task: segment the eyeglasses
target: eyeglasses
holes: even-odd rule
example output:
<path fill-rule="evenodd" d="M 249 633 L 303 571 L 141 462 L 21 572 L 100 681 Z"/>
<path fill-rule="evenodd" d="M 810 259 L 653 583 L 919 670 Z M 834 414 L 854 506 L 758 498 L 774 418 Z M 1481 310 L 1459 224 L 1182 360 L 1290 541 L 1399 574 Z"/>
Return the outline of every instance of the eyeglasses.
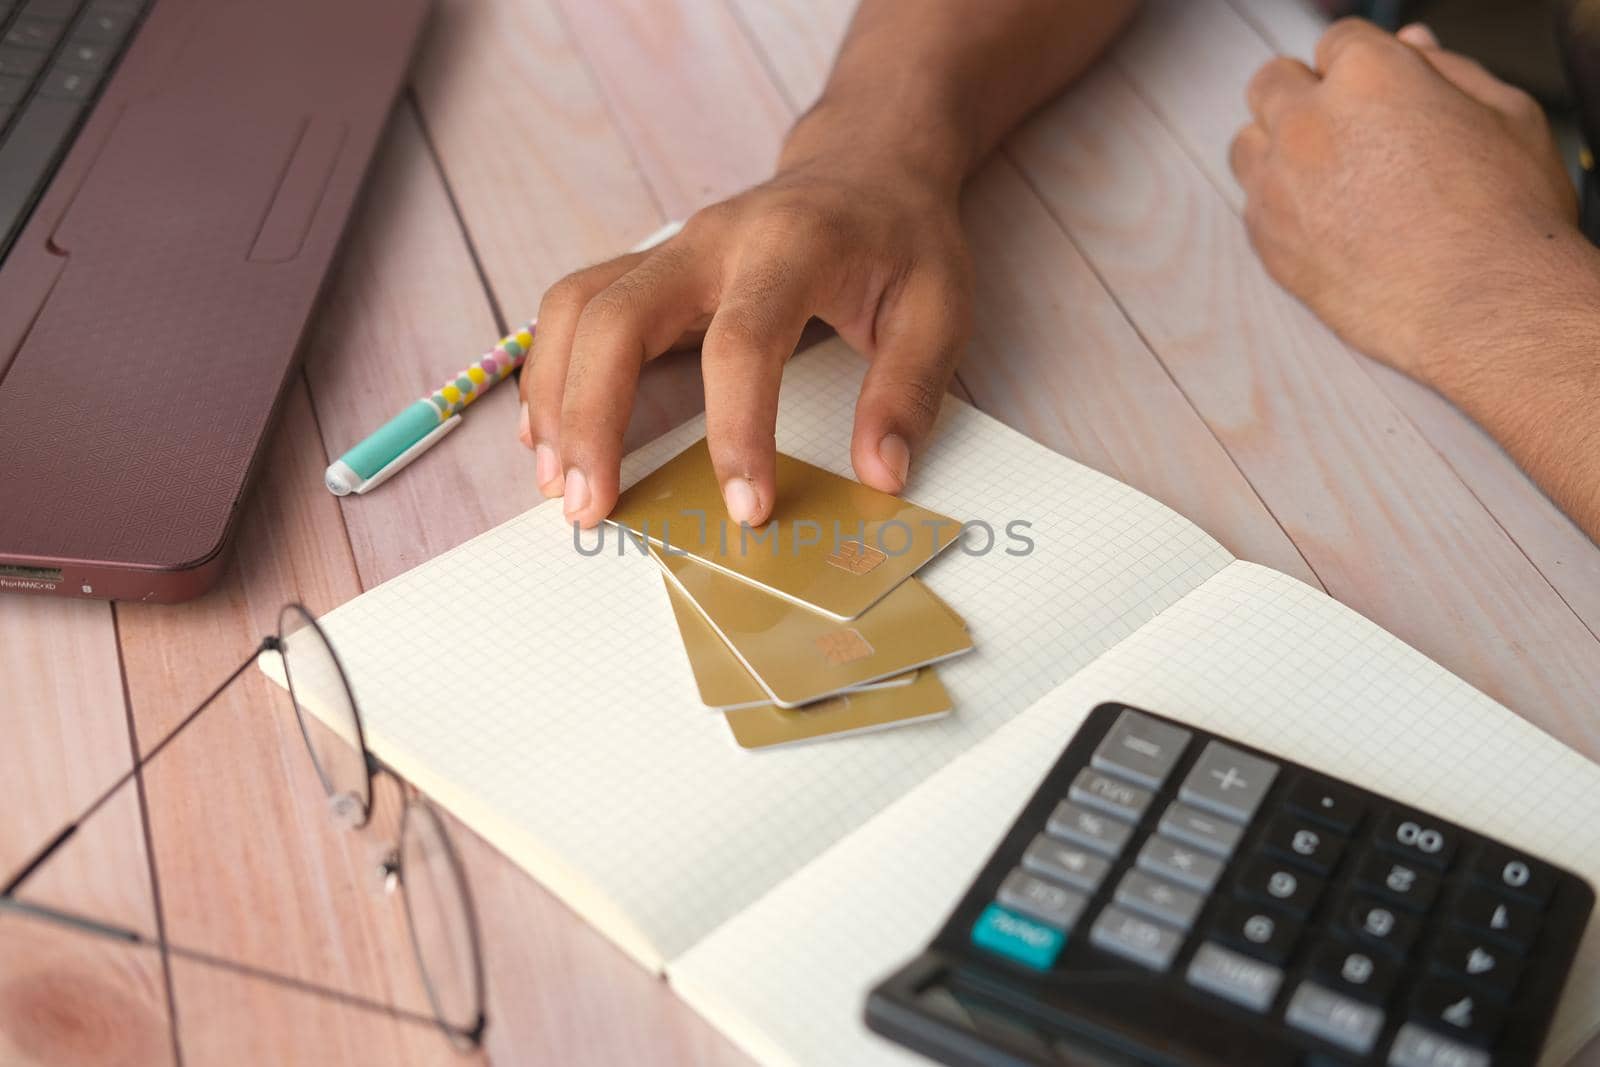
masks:
<path fill-rule="evenodd" d="M 353 829 L 363 828 L 370 819 L 376 777 L 382 773 L 401 780 L 367 749 L 361 717 L 345 671 L 321 627 L 303 606 L 291 603 L 280 611 L 277 634 L 269 635 L 229 677 L 32 858 L 0 890 L 0 908 L 31 915 L 93 934 L 162 949 L 172 955 L 234 970 L 402 1019 L 436 1024 L 456 1047 L 467 1052 L 479 1046 L 486 1026 L 481 939 L 463 865 L 436 810 L 417 795 L 405 803 L 397 842 L 388 850 L 379 870 L 386 890 L 402 892 L 408 932 L 432 1015 L 422 1015 L 168 943 L 116 925 L 16 898 L 16 892 L 89 818 L 190 725 L 265 651 L 279 654 L 299 729 L 335 823 Z"/>

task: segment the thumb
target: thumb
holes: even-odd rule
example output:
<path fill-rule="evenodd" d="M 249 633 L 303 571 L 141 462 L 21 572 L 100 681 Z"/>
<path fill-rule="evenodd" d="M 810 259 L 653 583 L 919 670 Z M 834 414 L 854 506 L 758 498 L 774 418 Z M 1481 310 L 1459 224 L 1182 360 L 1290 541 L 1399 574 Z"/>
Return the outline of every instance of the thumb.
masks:
<path fill-rule="evenodd" d="M 852 444 L 852 459 L 855 472 L 863 483 L 888 493 L 900 493 L 908 480 L 911 461 L 931 432 L 945 393 L 971 331 L 970 274 L 957 275 L 926 274 L 912 278 L 878 327 L 879 344 L 858 398 Z"/>

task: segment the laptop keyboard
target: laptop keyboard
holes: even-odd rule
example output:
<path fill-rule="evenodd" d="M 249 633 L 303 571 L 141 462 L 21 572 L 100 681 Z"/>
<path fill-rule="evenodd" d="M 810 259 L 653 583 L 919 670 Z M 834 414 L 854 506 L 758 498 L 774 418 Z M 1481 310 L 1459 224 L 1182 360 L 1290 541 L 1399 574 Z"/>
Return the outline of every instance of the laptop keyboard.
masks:
<path fill-rule="evenodd" d="M 152 0 L 0 0 L 0 259 L 5 256 L 45 187 Z"/>

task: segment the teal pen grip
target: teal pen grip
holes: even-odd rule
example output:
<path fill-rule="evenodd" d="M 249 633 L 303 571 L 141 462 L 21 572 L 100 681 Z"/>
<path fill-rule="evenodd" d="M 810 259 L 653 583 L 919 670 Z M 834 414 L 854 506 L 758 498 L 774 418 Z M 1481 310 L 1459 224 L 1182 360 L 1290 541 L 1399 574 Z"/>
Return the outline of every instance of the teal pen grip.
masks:
<path fill-rule="evenodd" d="M 342 456 L 341 460 L 363 480 L 371 478 L 401 454 L 439 426 L 442 421 L 438 409 L 427 400 L 418 400 L 406 408 Z"/>

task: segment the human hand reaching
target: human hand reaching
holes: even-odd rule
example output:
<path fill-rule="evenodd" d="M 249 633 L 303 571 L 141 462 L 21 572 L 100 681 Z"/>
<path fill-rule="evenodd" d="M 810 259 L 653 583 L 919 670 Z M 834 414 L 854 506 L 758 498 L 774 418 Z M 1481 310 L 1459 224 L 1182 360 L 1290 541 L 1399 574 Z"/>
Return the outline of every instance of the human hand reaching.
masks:
<path fill-rule="evenodd" d="M 526 412 L 522 441 L 536 451 L 535 478 L 545 496 L 563 495 L 567 519 L 591 527 L 608 513 L 616 499 L 623 438 L 642 364 L 700 333 L 709 449 L 731 519 L 758 525 L 770 515 L 775 499 L 775 428 L 781 372 L 811 317 L 823 320 L 871 361 L 856 410 L 851 456 L 860 481 L 890 493 L 903 489 L 912 457 L 929 432 L 970 330 L 971 266 L 957 211 L 958 183 L 867 153 L 810 150 L 800 137 L 772 180 L 694 214 L 679 234 L 657 248 L 609 261 L 565 277 L 546 293 L 521 390 Z"/>
<path fill-rule="evenodd" d="M 1416 24 L 1392 36 L 1369 23 L 1349 18 L 1330 27 L 1317 46 L 1313 68 L 1283 56 L 1258 70 L 1247 91 L 1253 121 L 1239 133 L 1232 147 L 1232 165 L 1247 195 L 1245 218 L 1252 241 L 1270 273 L 1355 347 L 1448 393 L 1456 376 L 1474 373 L 1476 340 L 1494 334 L 1492 319 L 1503 319 L 1505 298 L 1517 299 L 1528 281 L 1573 271 L 1573 259 L 1592 255 L 1576 225 L 1576 197 L 1539 105 L 1525 93 L 1497 79 L 1474 61 L 1443 49 L 1425 27 Z"/>

